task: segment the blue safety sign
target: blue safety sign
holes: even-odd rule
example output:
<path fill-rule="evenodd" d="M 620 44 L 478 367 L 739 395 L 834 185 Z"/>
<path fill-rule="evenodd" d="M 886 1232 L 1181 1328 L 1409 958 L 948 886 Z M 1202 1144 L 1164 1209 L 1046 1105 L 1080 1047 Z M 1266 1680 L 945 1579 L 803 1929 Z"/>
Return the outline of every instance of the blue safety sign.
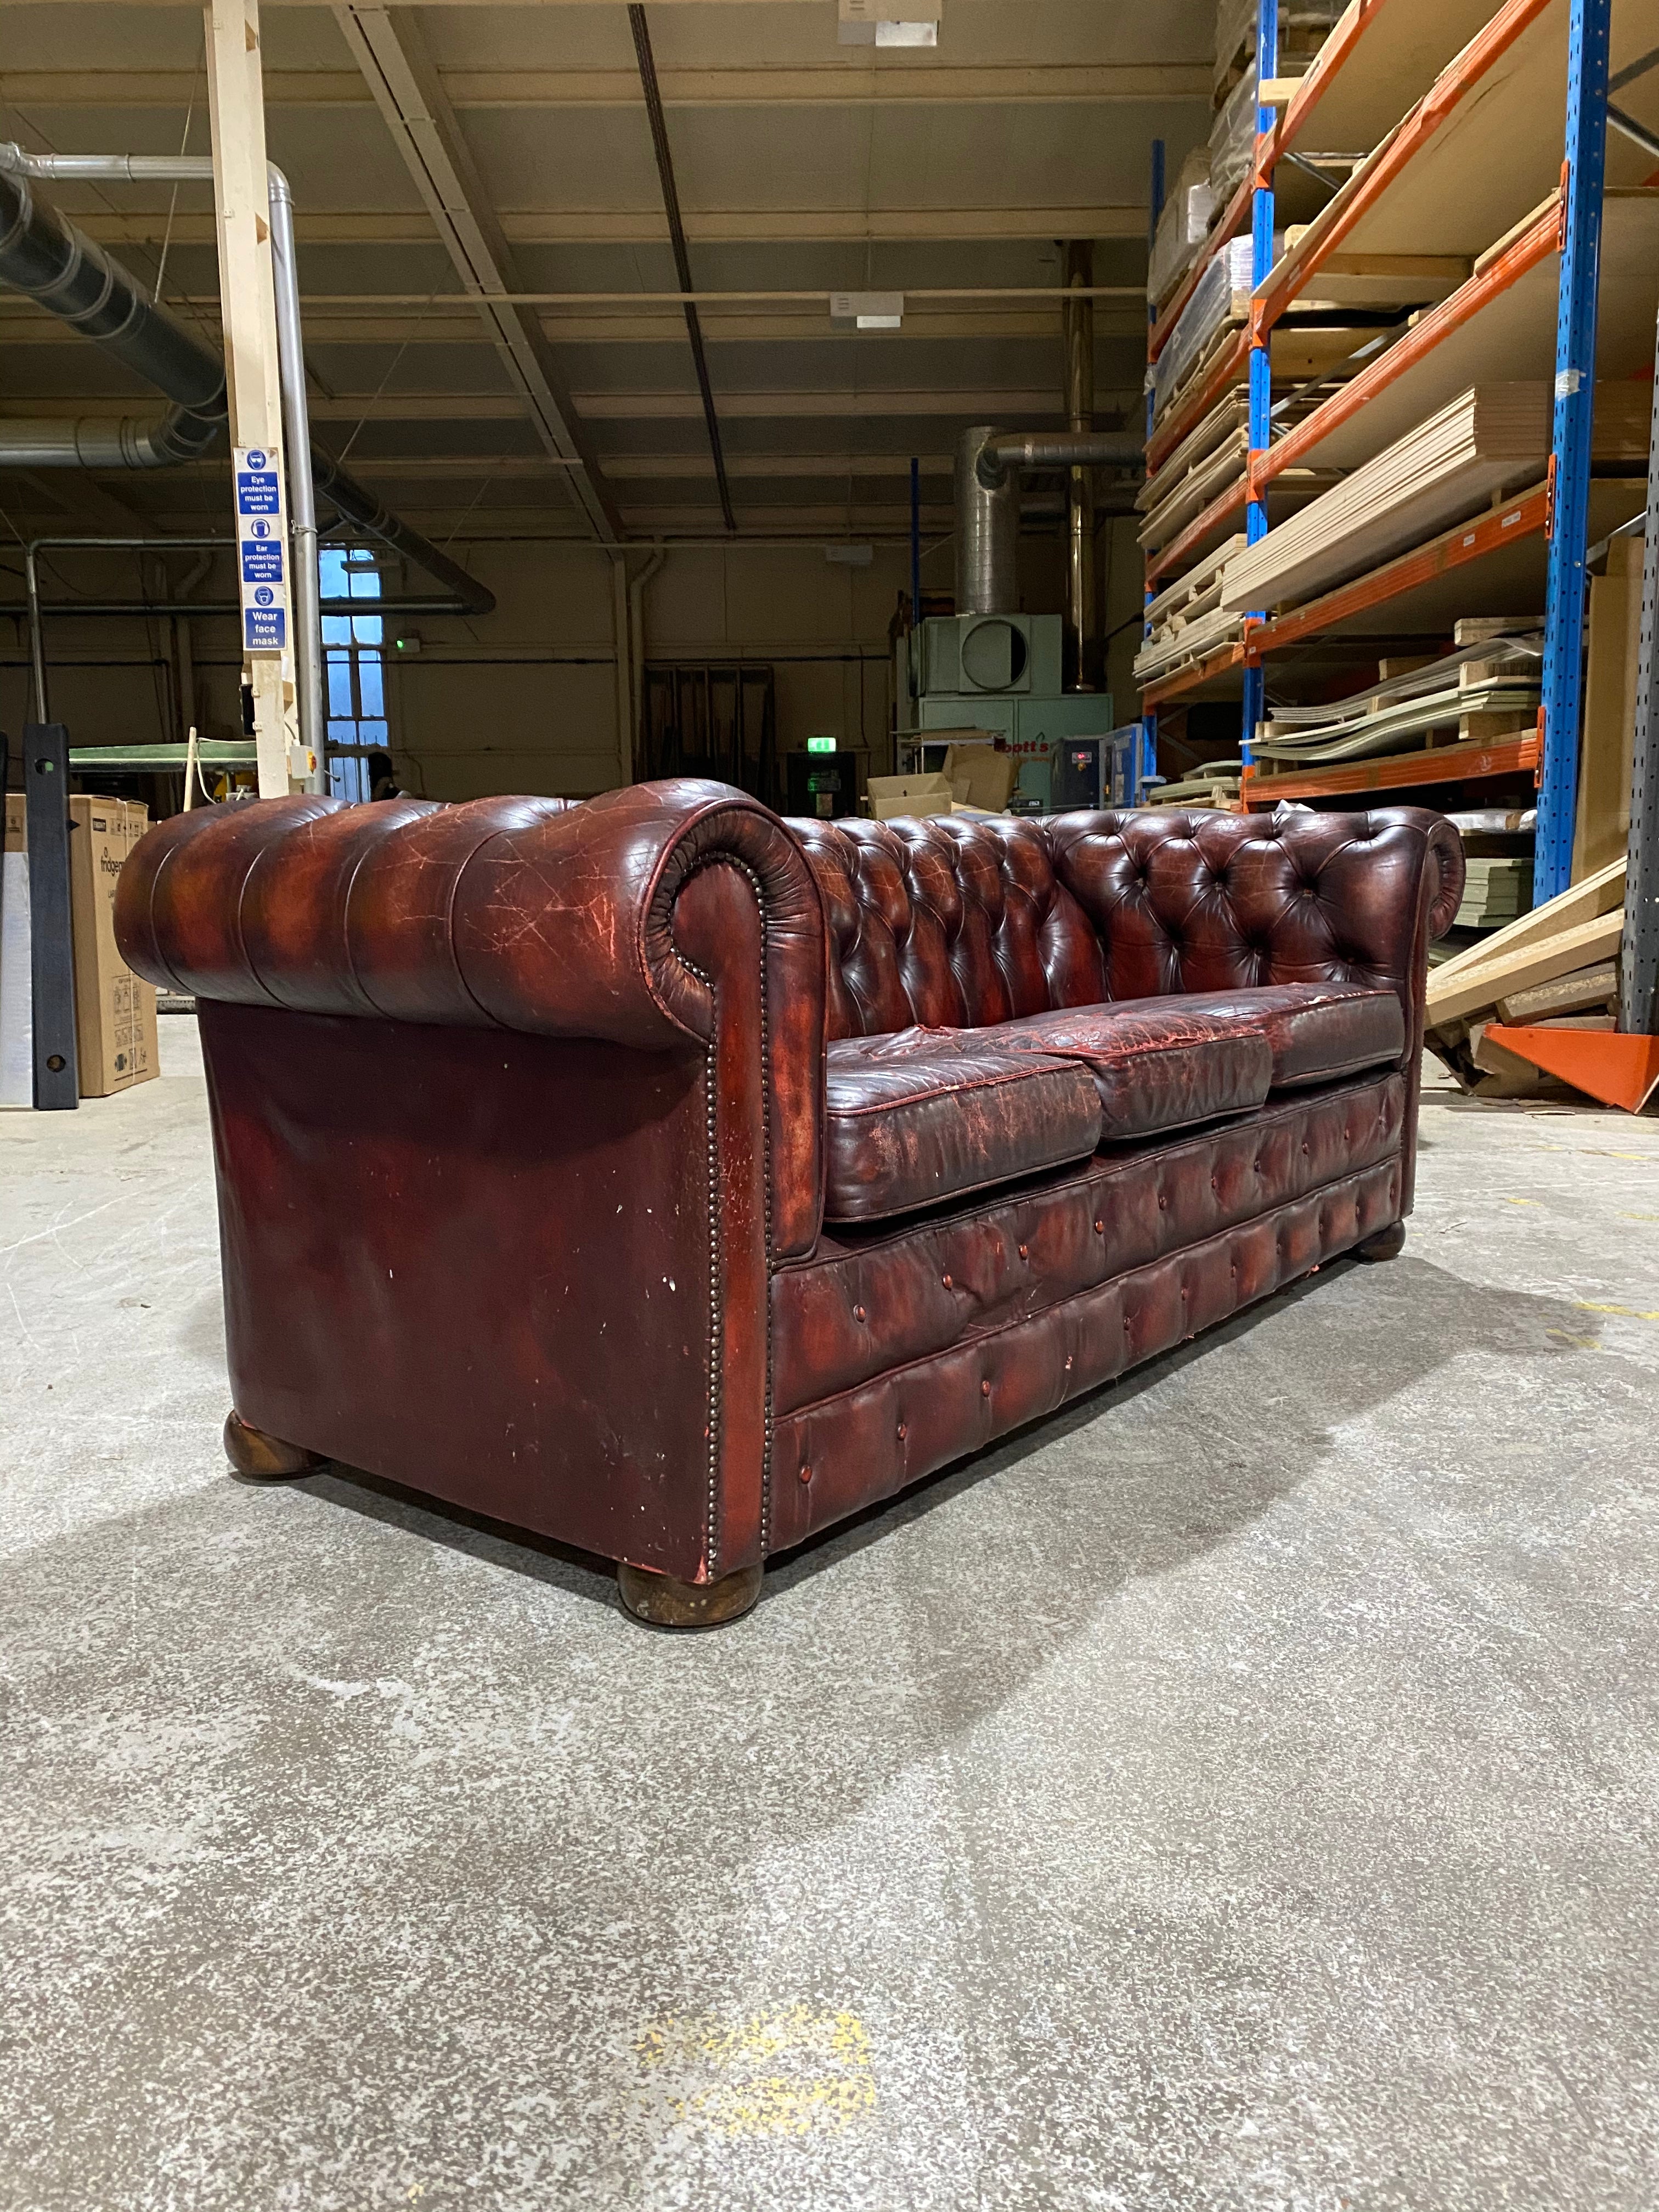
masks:
<path fill-rule="evenodd" d="M 237 510 L 240 515 L 276 515 L 280 511 L 279 477 L 275 471 L 240 470 L 236 472 Z"/>
<path fill-rule="evenodd" d="M 244 540 L 240 547 L 242 580 L 246 584 L 282 585 L 284 574 L 281 540 L 272 538 L 263 542 Z"/>
<path fill-rule="evenodd" d="M 280 453 L 275 448 L 237 448 L 234 456 L 238 526 L 240 583 L 245 653 L 286 653 L 288 648 L 286 575 Z"/>

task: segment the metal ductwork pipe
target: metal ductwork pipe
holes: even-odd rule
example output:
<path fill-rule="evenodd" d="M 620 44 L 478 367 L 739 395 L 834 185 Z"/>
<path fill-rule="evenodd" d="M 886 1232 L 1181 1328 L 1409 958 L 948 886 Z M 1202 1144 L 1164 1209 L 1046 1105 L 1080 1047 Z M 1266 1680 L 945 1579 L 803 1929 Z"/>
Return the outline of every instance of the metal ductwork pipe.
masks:
<path fill-rule="evenodd" d="M 198 458 L 224 428 L 228 410 L 223 361 L 167 309 L 148 300 L 132 275 L 32 189 L 31 178 L 154 179 L 184 176 L 211 182 L 211 159 L 106 155 L 32 156 L 12 146 L 0 146 L 0 281 L 19 289 L 88 336 L 161 391 L 174 404 L 154 422 L 130 417 L 118 423 L 0 422 L 0 465 L 150 468 Z M 454 592 L 461 611 L 477 617 L 494 611 L 495 595 L 309 442 L 289 194 L 285 179 L 272 167 L 270 192 L 278 331 L 291 460 L 292 519 L 301 541 L 295 561 L 296 641 L 316 610 L 315 559 L 306 557 L 316 522 L 309 476 L 345 516 Z M 301 684 L 320 724 L 320 671 L 307 668 Z"/>
<path fill-rule="evenodd" d="M 1096 688 L 1095 506 L 1093 473 L 1086 465 L 1074 464 L 1067 473 L 1067 585 L 1066 656 L 1069 687 L 1081 691 Z M 1065 400 L 1069 433 L 1078 436 L 1094 429 L 1094 307 L 1086 290 L 1093 283 L 1093 243 L 1081 240 L 1065 246 L 1062 281 L 1068 293 L 1062 307 Z"/>
<path fill-rule="evenodd" d="M 958 613 L 1007 613 L 1016 611 L 1018 600 L 1017 555 L 1019 514 L 1018 475 L 1024 471 L 1092 465 L 1136 467 L 1143 462 L 1144 441 L 1135 434 L 1121 432 L 1018 433 L 978 425 L 964 432 L 958 444 L 956 467 L 956 602 Z"/>
<path fill-rule="evenodd" d="M 198 459 L 210 448 L 223 424 L 176 405 L 156 416 L 127 416 L 112 422 L 106 418 L 85 417 L 70 422 L 56 419 L 15 419 L 0 422 L 0 465 L 21 468 L 155 469 Z"/>

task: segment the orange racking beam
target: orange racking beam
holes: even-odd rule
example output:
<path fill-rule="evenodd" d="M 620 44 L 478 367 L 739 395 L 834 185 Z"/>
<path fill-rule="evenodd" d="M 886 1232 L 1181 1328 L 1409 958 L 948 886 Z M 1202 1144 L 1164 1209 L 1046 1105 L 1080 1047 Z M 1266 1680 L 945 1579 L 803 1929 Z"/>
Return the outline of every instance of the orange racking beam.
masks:
<path fill-rule="evenodd" d="M 1458 54 L 1364 169 L 1356 173 L 1356 185 L 1331 203 L 1332 219 L 1323 228 L 1304 256 L 1285 256 L 1256 293 L 1252 311 L 1253 325 L 1264 330 L 1274 325 L 1288 304 L 1335 251 L 1361 216 L 1380 198 L 1512 44 L 1552 3 L 1552 0 L 1508 0 Z"/>
<path fill-rule="evenodd" d="M 1243 477 L 1227 488 L 1168 544 L 1147 562 L 1146 575 L 1149 586 L 1170 573 L 1176 571 L 1197 553 L 1206 537 L 1236 515 L 1243 514 L 1248 502 L 1248 486 Z"/>
<path fill-rule="evenodd" d="M 1447 572 L 1479 559 L 1498 547 L 1544 532 L 1547 502 L 1547 486 L 1540 484 L 1514 500 L 1455 527 L 1410 552 L 1284 615 L 1254 626 L 1251 636 L 1252 656 L 1283 649 L 1327 630 L 1340 622 L 1390 601 Z"/>
<path fill-rule="evenodd" d="M 1252 763 L 1246 766 L 1241 785 L 1241 800 L 1245 809 L 1268 806 L 1285 800 L 1346 795 L 1533 772 L 1540 757 L 1536 730 L 1483 745 L 1426 749 L 1419 754 L 1356 762 L 1301 772 L 1264 774 Z"/>
<path fill-rule="evenodd" d="M 1428 313 L 1415 327 L 1285 434 L 1256 464 L 1255 482 L 1261 486 L 1298 461 L 1329 434 L 1535 265 L 1559 250 L 1560 213 L 1559 193 L 1546 203 L 1531 222 L 1489 264 Z"/>
<path fill-rule="evenodd" d="M 1245 658 L 1245 646 L 1237 642 L 1167 678 L 1142 687 L 1143 702 L 1149 707 L 1178 696 L 1185 692 L 1243 665 Z"/>

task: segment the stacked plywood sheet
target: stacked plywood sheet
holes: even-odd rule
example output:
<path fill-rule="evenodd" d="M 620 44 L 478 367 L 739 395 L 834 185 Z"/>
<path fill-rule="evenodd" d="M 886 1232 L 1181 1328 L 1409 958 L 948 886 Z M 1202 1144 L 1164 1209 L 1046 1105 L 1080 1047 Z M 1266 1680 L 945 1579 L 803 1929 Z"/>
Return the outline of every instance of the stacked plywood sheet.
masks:
<path fill-rule="evenodd" d="M 1497 928 L 1513 922 L 1531 907 L 1533 868 L 1531 860 L 1519 856 L 1471 856 L 1468 859 L 1465 894 L 1455 919 L 1455 927 Z"/>
<path fill-rule="evenodd" d="M 1539 1069 L 1487 1035 L 1492 1029 L 1613 1028 L 1615 1013 L 1625 892 L 1625 862 L 1619 860 L 1431 971 L 1425 1011 L 1425 1042 L 1468 1089 L 1482 1096 L 1525 1096 L 1548 1082 Z"/>
<path fill-rule="evenodd" d="M 1413 740 L 1429 741 L 1440 732 L 1480 742 L 1529 726 L 1536 718 L 1542 635 L 1521 622 L 1480 620 L 1457 623 L 1454 653 L 1396 671 L 1385 660 L 1380 682 L 1342 700 L 1307 707 L 1274 705 L 1255 750 L 1268 761 L 1316 765 L 1382 754 Z"/>
<path fill-rule="evenodd" d="M 1237 811 L 1243 763 L 1237 758 L 1205 763 L 1179 781 L 1155 785 L 1148 791 L 1146 803 L 1152 806 L 1171 806 L 1200 811 Z"/>
<path fill-rule="evenodd" d="M 1135 682 L 1141 686 L 1153 683 L 1239 639 L 1243 634 L 1242 618 L 1221 611 L 1218 607 L 1222 567 L 1228 556 L 1245 543 L 1242 532 L 1207 556 L 1147 605 L 1147 635 L 1134 663 Z"/>
<path fill-rule="evenodd" d="M 1295 604 L 1359 574 L 1471 514 L 1510 488 L 1541 476 L 1549 448 L 1550 395 L 1541 382 L 1474 386 L 1226 564 L 1220 604 L 1232 611 Z"/>

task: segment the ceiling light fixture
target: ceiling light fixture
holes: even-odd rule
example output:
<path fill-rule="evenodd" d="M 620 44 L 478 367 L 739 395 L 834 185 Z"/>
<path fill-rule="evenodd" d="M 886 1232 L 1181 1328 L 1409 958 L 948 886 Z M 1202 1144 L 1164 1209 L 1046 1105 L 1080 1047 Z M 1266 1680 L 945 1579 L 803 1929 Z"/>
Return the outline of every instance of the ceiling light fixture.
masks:
<path fill-rule="evenodd" d="M 896 330 L 902 327 L 905 296 L 900 292 L 842 292 L 830 294 L 830 316 L 832 322 L 854 323 L 858 330 Z"/>
<path fill-rule="evenodd" d="M 937 3 L 929 9 L 925 0 L 899 0 L 899 3 L 913 8 L 915 12 L 899 19 L 890 12 L 896 0 L 839 0 L 838 39 L 842 45 L 873 45 L 879 47 L 936 47 L 940 10 Z"/>

